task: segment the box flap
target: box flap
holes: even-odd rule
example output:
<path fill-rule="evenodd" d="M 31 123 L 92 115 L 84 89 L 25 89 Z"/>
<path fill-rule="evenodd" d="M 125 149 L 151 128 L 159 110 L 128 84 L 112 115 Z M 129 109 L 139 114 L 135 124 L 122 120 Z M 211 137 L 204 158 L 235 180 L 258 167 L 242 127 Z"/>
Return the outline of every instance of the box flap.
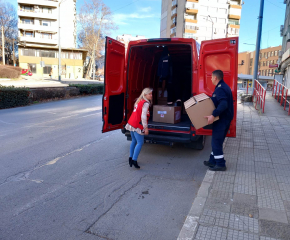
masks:
<path fill-rule="evenodd" d="M 196 104 L 197 103 L 195 99 L 194 98 L 193 96 L 192 98 L 191 98 L 185 102 L 184 103 L 185 109 L 187 109 Z"/>
<path fill-rule="evenodd" d="M 206 99 L 210 98 L 210 97 L 203 93 L 202 94 L 196 95 L 194 97 L 198 103 L 199 102 L 200 102 Z"/>

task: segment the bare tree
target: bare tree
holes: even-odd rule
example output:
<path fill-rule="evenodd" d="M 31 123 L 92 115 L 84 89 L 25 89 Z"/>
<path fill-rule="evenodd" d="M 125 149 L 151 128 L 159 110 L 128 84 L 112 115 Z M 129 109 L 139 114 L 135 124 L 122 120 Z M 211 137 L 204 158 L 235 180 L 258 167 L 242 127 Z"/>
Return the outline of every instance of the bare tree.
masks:
<path fill-rule="evenodd" d="M 112 30 L 116 30 L 117 28 L 112 19 L 113 18 L 111 10 L 104 4 L 103 0 L 84 0 L 84 4 L 82 6 L 78 15 L 78 25 L 80 30 L 78 34 L 78 39 L 81 47 L 88 50 L 88 55 L 91 60 L 87 69 L 86 78 L 90 75 L 90 71 L 93 67 L 93 63 L 95 59 L 93 61 L 94 55 L 94 45 L 95 47 L 95 55 L 97 58 L 101 57 L 101 51 L 103 51 L 104 47 L 105 40 L 104 36 L 109 34 Z"/>
<path fill-rule="evenodd" d="M 14 7 L 11 3 L 0 0 L 0 27 L 4 27 L 5 48 L 5 52 L 6 58 L 11 64 L 13 57 L 13 43 L 14 45 L 14 49 L 18 50 L 17 49 L 17 39 L 18 33 L 17 22 L 18 20 L 17 13 Z M 0 35 L 1 43 L 2 41 L 2 36 Z M 1 50 L 1 55 L 2 53 L 2 48 Z"/>

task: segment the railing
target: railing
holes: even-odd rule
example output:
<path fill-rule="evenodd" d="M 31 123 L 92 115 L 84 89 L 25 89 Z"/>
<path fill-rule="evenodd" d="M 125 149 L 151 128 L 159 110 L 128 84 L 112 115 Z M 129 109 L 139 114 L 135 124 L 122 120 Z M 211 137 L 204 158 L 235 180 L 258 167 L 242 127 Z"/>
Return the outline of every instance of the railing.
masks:
<path fill-rule="evenodd" d="M 264 113 L 265 105 L 266 89 L 256 80 L 255 79 L 254 85 L 254 89 L 255 105 L 255 109 L 257 109 L 257 104 L 259 103 L 260 105 L 261 110 L 262 108 L 262 113 Z"/>
<path fill-rule="evenodd" d="M 288 110 L 288 115 L 290 115 L 290 100 L 288 100 L 288 93 L 289 91 L 289 96 L 290 94 L 289 89 L 287 87 L 280 83 L 276 80 L 274 80 L 274 85 L 272 91 L 272 97 L 273 95 L 275 99 L 277 99 L 278 103 L 280 100 L 280 105 L 281 107 L 284 103 L 284 110 L 286 110 L 287 103 L 289 105 Z M 290 95 L 289 97 L 290 99 Z"/>

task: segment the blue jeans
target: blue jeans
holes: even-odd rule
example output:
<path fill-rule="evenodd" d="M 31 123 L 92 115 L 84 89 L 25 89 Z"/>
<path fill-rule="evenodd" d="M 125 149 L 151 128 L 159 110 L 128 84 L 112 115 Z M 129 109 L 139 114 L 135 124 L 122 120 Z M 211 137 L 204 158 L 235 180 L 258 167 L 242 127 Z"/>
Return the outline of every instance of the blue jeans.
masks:
<path fill-rule="evenodd" d="M 132 138 L 132 140 L 130 148 L 130 157 L 135 161 L 137 161 L 138 156 L 144 143 L 144 135 L 141 135 L 136 132 L 131 131 L 130 133 Z"/>

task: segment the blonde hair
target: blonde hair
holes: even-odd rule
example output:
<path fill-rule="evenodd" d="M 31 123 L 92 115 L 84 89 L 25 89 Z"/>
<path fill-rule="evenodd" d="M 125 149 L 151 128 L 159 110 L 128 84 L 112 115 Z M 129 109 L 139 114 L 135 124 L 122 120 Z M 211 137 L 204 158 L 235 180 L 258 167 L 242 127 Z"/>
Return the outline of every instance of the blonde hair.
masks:
<path fill-rule="evenodd" d="M 151 106 L 151 101 L 149 101 L 149 100 L 145 98 L 145 94 L 146 95 L 152 92 L 154 90 L 150 88 L 147 88 L 143 89 L 143 90 L 141 94 L 137 99 L 134 105 L 136 105 L 142 100 L 148 100 L 150 103 Z"/>

